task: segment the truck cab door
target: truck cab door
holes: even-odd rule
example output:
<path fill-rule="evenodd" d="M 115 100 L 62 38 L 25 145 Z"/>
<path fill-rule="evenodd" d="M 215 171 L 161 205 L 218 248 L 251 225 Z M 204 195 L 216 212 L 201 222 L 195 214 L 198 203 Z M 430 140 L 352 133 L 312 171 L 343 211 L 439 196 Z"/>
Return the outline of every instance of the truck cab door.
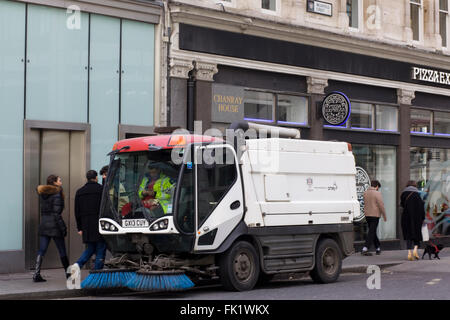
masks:
<path fill-rule="evenodd" d="M 242 182 L 235 151 L 231 146 L 227 145 L 196 146 L 194 153 L 195 159 L 196 211 L 196 235 L 194 251 L 214 250 L 218 248 L 243 218 L 244 212 L 244 203 Z"/>

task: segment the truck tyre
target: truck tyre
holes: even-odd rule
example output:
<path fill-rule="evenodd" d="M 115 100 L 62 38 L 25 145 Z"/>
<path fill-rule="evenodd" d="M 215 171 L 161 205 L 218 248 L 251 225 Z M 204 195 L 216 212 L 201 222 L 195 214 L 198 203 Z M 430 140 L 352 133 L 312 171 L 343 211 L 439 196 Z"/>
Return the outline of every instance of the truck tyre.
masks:
<path fill-rule="evenodd" d="M 315 259 L 315 265 L 314 269 L 309 273 L 314 282 L 319 283 L 328 283 L 335 282 L 338 278 L 341 272 L 342 264 L 342 256 L 341 251 L 337 243 L 332 239 L 327 238 L 319 241 L 316 248 Z"/>
<path fill-rule="evenodd" d="M 258 255 L 255 249 L 249 242 L 243 241 L 238 241 L 231 246 L 226 252 L 219 257 L 219 273 L 222 285 L 224 286 L 226 290 L 235 291 L 245 291 L 253 289 L 258 280 L 260 271 Z"/>

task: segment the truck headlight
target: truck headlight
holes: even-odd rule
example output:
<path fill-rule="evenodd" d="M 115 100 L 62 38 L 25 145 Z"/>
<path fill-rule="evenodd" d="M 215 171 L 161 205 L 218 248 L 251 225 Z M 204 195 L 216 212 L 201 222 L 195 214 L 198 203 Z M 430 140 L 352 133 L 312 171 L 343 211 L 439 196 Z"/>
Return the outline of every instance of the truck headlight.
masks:
<path fill-rule="evenodd" d="M 164 219 L 162 220 L 157 222 L 153 224 L 150 228 L 151 231 L 156 231 L 166 229 L 168 228 L 168 219 Z"/>
<path fill-rule="evenodd" d="M 111 223 L 104 221 L 100 221 L 101 229 L 105 231 L 118 231 L 118 228 Z"/>

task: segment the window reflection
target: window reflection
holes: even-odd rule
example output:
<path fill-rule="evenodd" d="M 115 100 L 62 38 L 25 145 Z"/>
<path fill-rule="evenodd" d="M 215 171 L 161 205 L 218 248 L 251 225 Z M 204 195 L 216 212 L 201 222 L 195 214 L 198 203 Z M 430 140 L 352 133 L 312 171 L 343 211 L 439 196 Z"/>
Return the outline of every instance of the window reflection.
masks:
<path fill-rule="evenodd" d="M 450 235 L 450 211 L 449 207 L 450 193 L 450 149 L 428 148 L 411 147 L 410 152 L 410 179 L 417 181 L 418 187 L 425 202 L 426 220 L 430 235 L 436 237 L 442 235 Z"/>
<path fill-rule="evenodd" d="M 377 233 L 379 239 L 396 239 L 396 206 L 397 202 L 396 193 L 396 148 L 392 146 L 364 145 L 353 144 L 352 147 L 355 158 L 356 166 L 360 167 L 367 172 L 371 180 L 379 180 L 382 186 L 380 190 L 382 194 L 388 221 L 384 222 L 381 218 Z M 364 220 L 355 224 L 355 241 L 364 241 L 367 230 L 367 224 Z"/>
<path fill-rule="evenodd" d="M 431 111 L 416 109 L 411 109 L 411 132 L 415 133 L 419 133 L 430 134 L 431 132 Z"/>

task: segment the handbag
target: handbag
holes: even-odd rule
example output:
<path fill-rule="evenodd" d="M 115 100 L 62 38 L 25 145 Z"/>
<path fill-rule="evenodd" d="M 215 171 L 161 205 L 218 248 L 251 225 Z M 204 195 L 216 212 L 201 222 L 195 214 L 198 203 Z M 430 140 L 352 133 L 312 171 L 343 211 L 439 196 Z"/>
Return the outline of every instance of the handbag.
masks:
<path fill-rule="evenodd" d="M 426 223 L 423 223 L 422 226 L 421 230 L 422 236 L 422 240 L 425 241 L 429 241 L 429 235 L 428 228 Z"/>

